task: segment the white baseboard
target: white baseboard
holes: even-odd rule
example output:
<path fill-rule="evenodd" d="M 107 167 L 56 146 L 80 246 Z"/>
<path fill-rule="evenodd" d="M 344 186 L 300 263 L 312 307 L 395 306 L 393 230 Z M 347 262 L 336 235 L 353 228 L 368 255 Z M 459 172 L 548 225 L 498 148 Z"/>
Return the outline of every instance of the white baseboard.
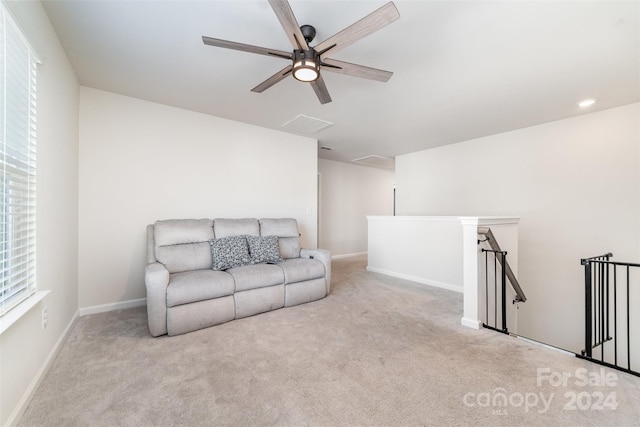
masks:
<path fill-rule="evenodd" d="M 34 394 L 47 372 L 56 356 L 62 347 L 63 344 L 66 340 L 72 328 L 79 316 L 79 312 L 76 312 L 55 344 L 49 353 L 17 405 L 13 412 L 6 421 L 6 425 L 9 426 L 17 424 L 27 408 L 32 399 Z"/>
<path fill-rule="evenodd" d="M 372 272 L 382 274 L 389 276 L 411 281 L 431 286 L 445 289 L 461 293 L 465 292 L 464 291 L 462 286 L 446 283 L 424 278 L 391 271 L 374 267 L 367 266 L 365 270 Z"/>
<path fill-rule="evenodd" d="M 140 298 L 136 299 L 119 302 L 100 305 L 81 308 L 80 307 L 79 312 L 80 316 L 84 316 L 88 315 L 101 313 L 123 309 L 133 308 L 137 307 L 146 306 L 146 298 Z"/>
<path fill-rule="evenodd" d="M 461 323 L 463 326 L 478 330 L 480 329 L 482 324 L 481 321 L 467 318 L 462 317 L 464 318 L 461 319 Z"/>
<path fill-rule="evenodd" d="M 543 343 L 542 342 L 516 335 L 517 338 L 530 344 L 536 345 L 548 349 L 562 353 L 569 356 L 575 357 L 576 353 L 571 352 L 555 346 Z"/>
<path fill-rule="evenodd" d="M 360 252 L 356 253 L 342 254 L 336 255 L 332 255 L 331 259 L 338 259 L 356 257 L 366 255 L 369 253 L 367 252 Z"/>

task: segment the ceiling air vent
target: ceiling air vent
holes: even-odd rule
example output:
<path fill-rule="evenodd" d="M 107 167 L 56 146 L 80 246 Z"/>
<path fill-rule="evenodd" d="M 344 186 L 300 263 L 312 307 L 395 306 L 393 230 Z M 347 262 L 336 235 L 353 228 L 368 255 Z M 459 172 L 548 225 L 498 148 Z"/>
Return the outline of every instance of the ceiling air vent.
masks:
<path fill-rule="evenodd" d="M 319 132 L 329 127 L 333 126 L 333 123 L 312 117 L 301 114 L 293 119 L 283 124 L 282 127 L 288 130 L 296 132 L 310 134 L 314 134 Z"/>
<path fill-rule="evenodd" d="M 363 157 L 352 160 L 353 163 L 356 163 L 361 165 L 380 168 L 385 169 L 395 169 L 395 162 L 393 158 L 389 158 L 376 155 L 371 155 Z"/>

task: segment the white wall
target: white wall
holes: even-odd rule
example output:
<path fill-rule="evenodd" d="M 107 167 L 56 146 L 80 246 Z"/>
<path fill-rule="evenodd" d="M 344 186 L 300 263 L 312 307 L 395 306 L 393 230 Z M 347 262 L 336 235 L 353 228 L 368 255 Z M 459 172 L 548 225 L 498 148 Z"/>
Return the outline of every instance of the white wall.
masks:
<path fill-rule="evenodd" d="M 392 216 L 368 216 L 368 249 L 367 270 L 459 292 L 463 292 L 463 242 L 461 222 L 458 217 L 393 216 Z"/>
<path fill-rule="evenodd" d="M 519 278 L 528 299 L 520 308 L 519 332 L 523 335 L 577 352 L 583 347 L 584 313 L 583 271 L 579 259 L 611 251 L 618 261 L 640 262 L 640 103 L 625 106 L 492 136 L 401 156 L 396 159 L 397 207 L 399 215 L 511 215 L 520 217 Z"/>
<path fill-rule="evenodd" d="M 11 2 L 9 7 L 43 62 L 38 68 L 37 114 L 37 283 L 40 290 L 52 290 L 48 296 L 0 336 L 0 425 L 4 425 L 19 416 L 30 393 L 53 354 L 66 329 L 75 317 L 78 307 L 77 285 L 78 133 L 78 83 L 74 73 L 42 7 L 40 2 Z M 44 331 L 41 327 L 41 312 L 44 307 L 48 308 L 48 326 Z"/>
<path fill-rule="evenodd" d="M 320 221 L 319 246 L 331 251 L 332 255 L 345 255 L 367 252 L 367 215 L 393 215 L 393 187 L 396 174 L 392 171 L 322 159 L 318 159 L 318 169 L 320 173 L 320 204 L 319 209 Z"/>
<path fill-rule="evenodd" d="M 143 273 L 145 262 L 145 226 L 157 220 L 175 218 L 262 217 L 292 217 L 298 220 L 303 246 L 315 248 L 317 231 L 317 140 L 262 128 L 88 88 L 81 86 L 80 99 L 79 275 L 79 305 L 81 309 L 143 298 L 146 294 Z"/>

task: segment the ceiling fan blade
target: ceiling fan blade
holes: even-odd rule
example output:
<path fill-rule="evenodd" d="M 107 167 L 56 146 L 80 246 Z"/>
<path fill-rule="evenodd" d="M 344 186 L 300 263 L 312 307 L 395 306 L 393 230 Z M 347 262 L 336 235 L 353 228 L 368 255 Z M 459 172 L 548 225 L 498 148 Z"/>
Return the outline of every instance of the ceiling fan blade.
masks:
<path fill-rule="evenodd" d="M 308 50 L 309 48 L 307 43 L 300 29 L 300 27 L 287 0 L 269 0 L 269 3 L 281 24 L 294 49 Z"/>
<path fill-rule="evenodd" d="M 319 75 L 317 79 L 311 82 L 311 85 L 319 100 L 321 104 L 325 104 L 331 102 L 332 100 L 329 93 L 325 83 L 321 75 Z"/>
<path fill-rule="evenodd" d="M 333 54 L 353 43 L 377 31 L 396 20 L 400 17 L 399 13 L 393 2 L 390 2 L 368 15 L 326 40 L 313 48 L 322 55 L 328 55 Z"/>
<path fill-rule="evenodd" d="M 326 59 L 324 61 L 322 70 L 337 73 L 383 82 L 387 82 L 393 74 L 393 72 L 378 69 L 346 62 L 332 59 Z"/>
<path fill-rule="evenodd" d="M 201 36 L 204 44 L 212 46 L 259 54 L 270 56 L 281 57 L 287 59 L 292 59 L 292 53 L 288 52 L 251 45 L 213 38 L 205 36 Z"/>
<path fill-rule="evenodd" d="M 250 90 L 254 92 L 260 93 L 274 85 L 285 78 L 290 74 L 292 69 L 292 65 L 288 65 L 288 66 L 278 72 L 257 86 Z"/>

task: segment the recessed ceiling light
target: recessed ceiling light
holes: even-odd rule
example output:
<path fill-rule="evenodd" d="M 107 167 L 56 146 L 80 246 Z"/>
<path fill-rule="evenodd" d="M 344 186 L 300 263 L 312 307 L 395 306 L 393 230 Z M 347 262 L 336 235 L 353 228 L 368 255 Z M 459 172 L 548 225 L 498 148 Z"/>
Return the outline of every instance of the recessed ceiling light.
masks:
<path fill-rule="evenodd" d="M 586 99 L 578 103 L 578 106 L 582 108 L 585 108 L 590 106 L 594 104 L 597 101 L 594 99 Z"/>

